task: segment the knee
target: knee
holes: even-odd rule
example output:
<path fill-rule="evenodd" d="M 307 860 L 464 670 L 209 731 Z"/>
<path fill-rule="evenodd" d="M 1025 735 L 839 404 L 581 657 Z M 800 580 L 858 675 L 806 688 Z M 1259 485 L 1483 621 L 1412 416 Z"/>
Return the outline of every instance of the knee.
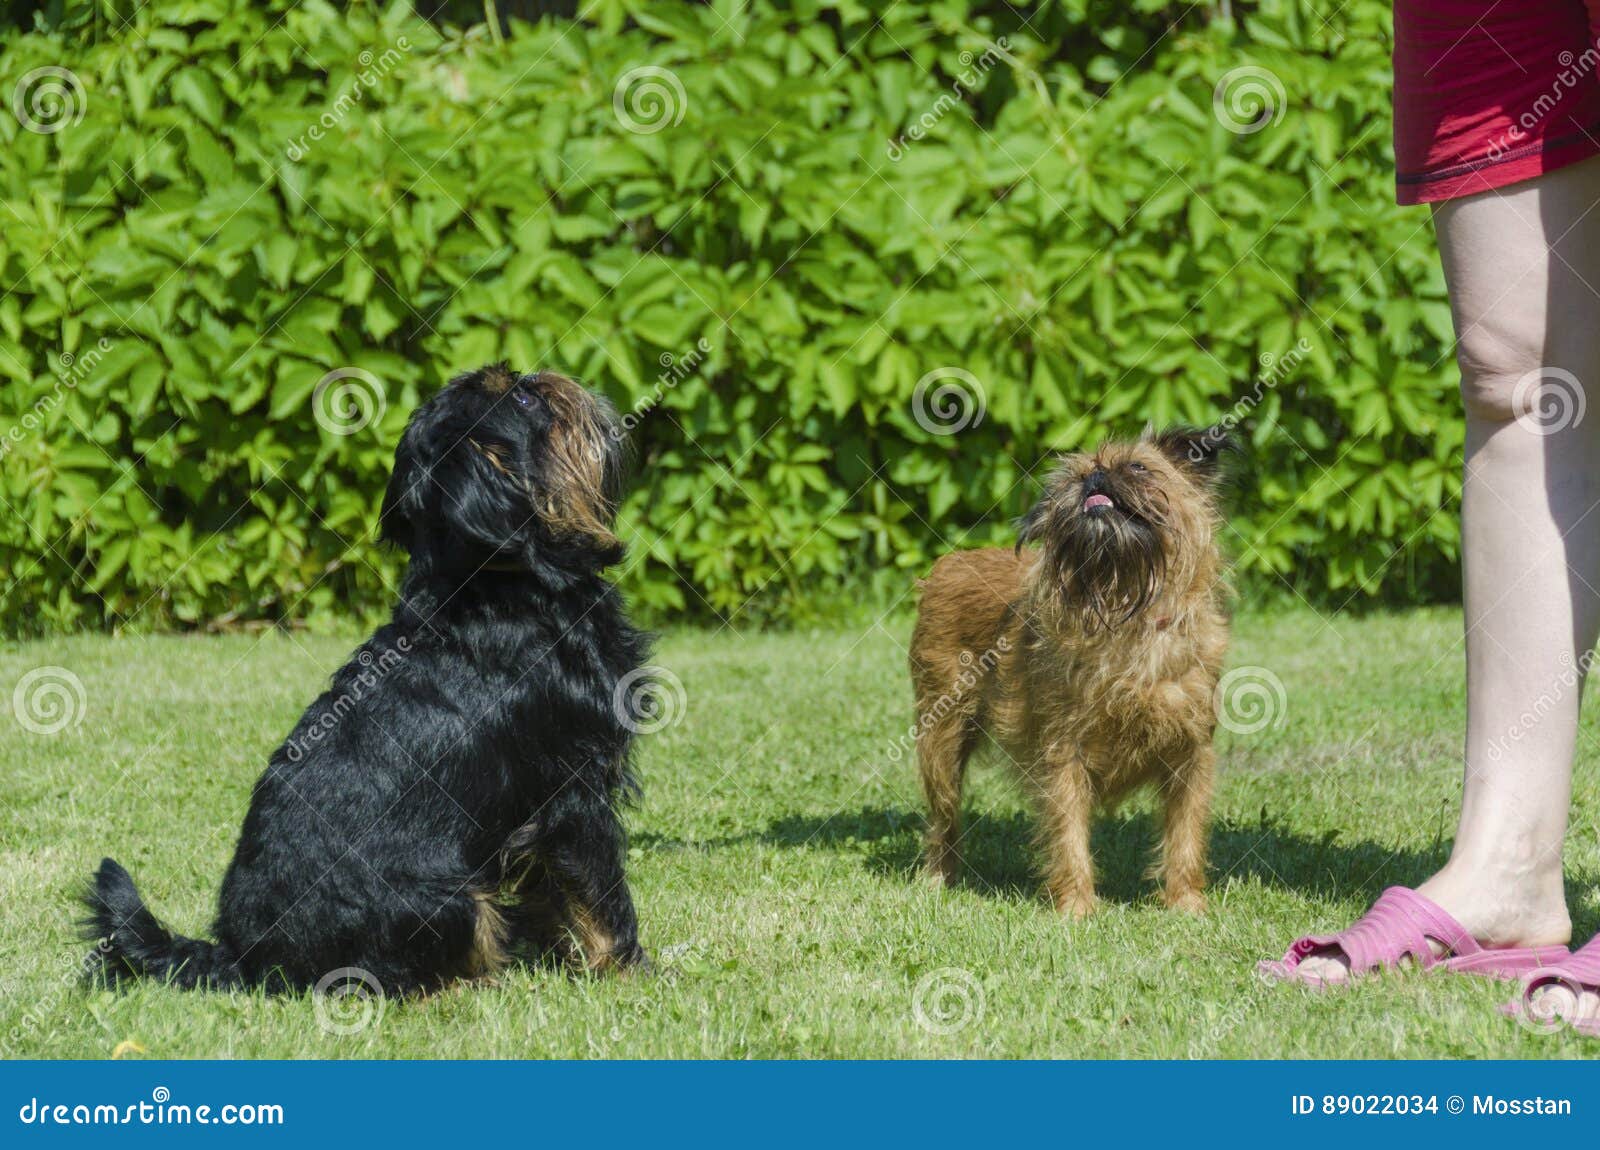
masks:
<path fill-rule="evenodd" d="M 1532 411 L 1541 385 L 1554 381 L 1540 377 L 1547 370 L 1542 361 L 1542 339 L 1523 338 L 1512 332 L 1480 326 L 1460 336 L 1456 356 L 1461 375 L 1461 392 L 1464 409 L 1469 420 L 1493 424 L 1509 423 Z"/>

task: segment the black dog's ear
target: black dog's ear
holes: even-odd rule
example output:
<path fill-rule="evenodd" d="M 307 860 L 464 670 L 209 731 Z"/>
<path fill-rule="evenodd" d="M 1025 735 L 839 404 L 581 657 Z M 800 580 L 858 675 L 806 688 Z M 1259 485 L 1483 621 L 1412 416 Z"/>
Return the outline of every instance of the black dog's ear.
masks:
<path fill-rule="evenodd" d="M 397 546 L 409 553 L 413 550 L 415 532 L 425 513 L 420 477 L 419 445 L 424 414 L 419 412 L 407 427 L 396 451 L 395 463 L 382 503 L 379 516 L 379 536 L 381 541 Z"/>
<path fill-rule="evenodd" d="M 1218 425 L 1209 428 L 1173 427 L 1152 435 L 1152 442 L 1162 453 L 1179 466 L 1187 467 L 1208 482 L 1216 480 L 1221 475 L 1223 456 L 1239 450 L 1231 435 Z"/>
<path fill-rule="evenodd" d="M 464 434 L 425 408 L 416 414 L 402 437 L 380 514 L 381 537 L 415 555 L 426 541 L 446 532 L 476 550 L 500 554 L 519 554 L 527 547 L 528 529 L 536 518 L 530 495 L 510 464 L 510 448 L 472 433 Z"/>
<path fill-rule="evenodd" d="M 468 435 L 446 448 L 441 458 L 433 465 L 431 478 L 437 492 L 437 515 L 450 532 L 476 548 L 511 557 L 524 555 L 531 537 L 530 530 L 536 518 L 531 492 L 510 465 L 511 449 L 477 435 Z"/>

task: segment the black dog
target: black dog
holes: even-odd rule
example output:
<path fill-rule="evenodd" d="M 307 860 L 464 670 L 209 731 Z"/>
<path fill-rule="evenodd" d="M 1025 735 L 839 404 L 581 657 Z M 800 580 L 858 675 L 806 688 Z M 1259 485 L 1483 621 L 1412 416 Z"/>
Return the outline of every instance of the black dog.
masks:
<path fill-rule="evenodd" d="M 362 646 L 303 717 L 256 784 L 236 852 L 224 879 L 212 943 L 172 935 L 149 912 L 124 868 L 106 858 L 85 897 L 106 980 L 142 974 L 186 988 L 258 985 L 281 991 L 316 985 L 338 969 L 357 968 L 396 995 L 495 970 L 527 948 L 559 952 L 597 969 L 645 964 L 624 872 L 624 836 L 617 808 L 634 790 L 628 762 L 633 721 L 623 705 L 647 655 L 648 638 L 630 627 L 616 591 L 599 573 L 624 553 L 611 527 L 620 469 L 620 439 L 611 407 L 573 381 L 545 372 L 520 377 L 502 365 L 462 375 L 416 411 L 402 439 L 381 514 L 383 536 L 410 552 L 410 563 L 392 619 Z"/>

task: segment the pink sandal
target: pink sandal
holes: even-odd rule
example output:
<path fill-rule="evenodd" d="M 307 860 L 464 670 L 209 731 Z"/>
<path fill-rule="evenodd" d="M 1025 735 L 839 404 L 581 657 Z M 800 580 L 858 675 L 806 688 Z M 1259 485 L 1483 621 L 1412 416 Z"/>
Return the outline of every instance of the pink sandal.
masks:
<path fill-rule="evenodd" d="M 1524 1019 L 1542 1028 L 1555 1029 L 1568 1022 L 1576 1032 L 1590 1036 L 1600 1036 L 1600 1014 L 1590 1017 L 1566 1018 L 1548 1005 L 1542 1010 L 1538 1008 L 1536 997 L 1540 991 L 1556 985 L 1565 986 L 1577 998 L 1584 992 L 1600 994 L 1600 935 L 1561 962 L 1524 975 L 1521 995 L 1517 1000 L 1502 1007 L 1503 1013 Z"/>
<path fill-rule="evenodd" d="M 1347 979 L 1327 980 L 1297 972 L 1304 958 L 1342 952 L 1348 961 L 1350 980 L 1379 969 L 1391 969 L 1409 957 L 1423 970 L 1441 967 L 1449 971 L 1505 979 L 1517 978 L 1569 959 L 1567 947 L 1508 948 L 1494 949 L 1483 947 L 1447 912 L 1412 889 L 1397 886 L 1386 889 L 1365 916 L 1344 931 L 1335 934 L 1306 936 L 1293 943 L 1282 960 L 1260 962 L 1257 970 L 1270 981 L 1293 981 L 1315 988 L 1341 984 Z M 1439 943 L 1447 953 L 1445 957 L 1436 956 L 1429 940 Z"/>

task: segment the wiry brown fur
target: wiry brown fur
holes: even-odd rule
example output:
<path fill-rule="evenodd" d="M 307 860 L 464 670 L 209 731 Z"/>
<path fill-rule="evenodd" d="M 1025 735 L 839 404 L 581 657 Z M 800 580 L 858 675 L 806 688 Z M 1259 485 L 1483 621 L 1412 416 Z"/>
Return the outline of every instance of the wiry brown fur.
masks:
<path fill-rule="evenodd" d="M 1216 541 L 1220 523 L 1216 500 L 1216 442 L 1198 434 L 1175 431 L 1064 458 L 1024 521 L 1017 549 L 958 552 L 939 559 L 924 584 L 910 659 L 917 711 L 917 746 L 929 817 L 926 867 L 936 882 L 950 882 L 959 870 L 960 807 L 966 762 L 985 737 L 1013 763 L 1037 811 L 1048 889 L 1061 912 L 1083 916 L 1096 905 L 1089 836 L 1092 811 L 1149 782 L 1160 788 L 1166 806 L 1161 870 L 1169 906 L 1202 910 L 1210 798 L 1213 785 L 1213 695 L 1228 643 L 1224 566 Z M 1085 499 L 1096 492 L 1113 500 L 1113 508 L 1087 509 Z"/>
<path fill-rule="evenodd" d="M 620 546 L 610 526 L 615 509 L 619 479 L 607 465 L 616 453 L 607 449 L 614 414 L 604 400 L 567 377 L 546 370 L 531 377 L 551 409 L 555 421 L 547 445 L 546 489 L 528 491 L 544 522 L 554 531 L 591 540 L 603 549 Z M 482 369 L 483 389 L 498 395 L 513 386 L 519 377 L 503 364 Z M 512 476 L 504 450 L 469 437 L 468 442 L 502 475 Z"/>
<path fill-rule="evenodd" d="M 602 407 L 597 397 L 575 382 L 554 373 L 542 372 L 539 376 L 547 400 L 558 418 L 548 445 L 548 467 L 554 480 L 550 491 L 543 493 L 545 520 L 555 529 L 598 539 L 607 546 L 618 545 L 610 526 L 618 487 L 617 477 L 607 472 L 606 462 L 614 453 L 606 451 L 606 437 L 611 434 L 612 413 Z"/>
<path fill-rule="evenodd" d="M 465 960 L 463 973 L 467 977 L 481 977 L 497 973 L 509 963 L 508 944 L 510 929 L 502 909 L 488 892 L 473 892 L 474 916 L 474 928 L 472 945 Z"/>

